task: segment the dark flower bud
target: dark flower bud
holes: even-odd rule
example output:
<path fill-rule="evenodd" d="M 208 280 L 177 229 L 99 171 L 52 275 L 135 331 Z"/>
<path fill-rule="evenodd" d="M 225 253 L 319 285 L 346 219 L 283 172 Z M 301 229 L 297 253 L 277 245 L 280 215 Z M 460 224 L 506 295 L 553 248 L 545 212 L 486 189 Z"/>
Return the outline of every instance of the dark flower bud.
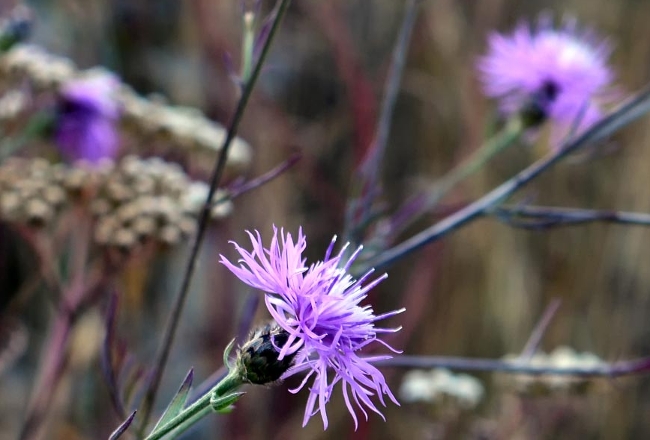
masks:
<path fill-rule="evenodd" d="M 526 127 L 535 127 L 540 125 L 548 119 L 550 106 L 551 106 L 561 91 L 559 85 L 553 81 L 547 80 L 541 86 L 524 105 L 521 111 L 521 116 Z"/>
<path fill-rule="evenodd" d="M 236 366 L 240 373 L 242 380 L 249 383 L 262 385 L 272 383 L 278 381 L 285 372 L 292 366 L 295 354 L 287 355 L 282 359 L 278 359 L 279 355 L 279 350 L 287 341 L 289 337 L 288 333 L 274 322 L 256 329 L 251 332 L 247 341 L 239 348 L 236 362 Z"/>

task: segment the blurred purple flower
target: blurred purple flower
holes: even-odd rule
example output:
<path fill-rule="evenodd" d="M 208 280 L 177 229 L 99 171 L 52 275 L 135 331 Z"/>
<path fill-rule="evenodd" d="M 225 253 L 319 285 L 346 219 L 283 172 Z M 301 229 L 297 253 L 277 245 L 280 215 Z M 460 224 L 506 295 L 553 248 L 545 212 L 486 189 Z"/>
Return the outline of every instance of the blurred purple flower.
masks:
<path fill-rule="evenodd" d="M 248 231 L 253 248 L 251 253 L 234 244 L 241 257 L 238 268 L 221 255 L 221 262 L 241 280 L 251 286 L 267 292 L 265 299 L 268 310 L 279 325 L 290 334 L 288 340 L 282 347 L 275 347 L 279 352 L 279 359 L 295 353 L 294 366 L 285 373 L 283 379 L 303 371 L 309 371 L 299 387 L 290 391 L 295 394 L 313 377 L 302 426 L 319 411 L 326 429 L 328 425 L 326 407 L 335 385 L 341 381 L 345 402 L 357 426 L 358 422 L 350 395 L 367 420 L 366 408 L 382 415 L 370 398 L 374 394 L 385 407 L 383 394 L 398 405 L 381 372 L 372 365 L 372 361 L 390 358 L 391 356 L 360 357 L 357 352 L 375 340 L 395 351 L 376 336 L 381 333 L 393 333 L 400 329 L 375 328 L 374 322 L 401 313 L 403 309 L 375 316 L 371 307 L 360 305 L 370 289 L 386 278 L 385 274 L 364 285 L 372 270 L 356 281 L 346 272 L 360 251 L 361 247 L 341 266 L 345 246 L 337 256 L 331 256 L 335 241 L 334 237 L 323 260 L 307 267 L 301 253 L 306 249 L 306 239 L 300 229 L 295 245 L 292 236 L 274 228 L 274 234 L 269 249 L 264 249 L 259 232 L 254 235 Z M 328 380 L 327 368 L 334 372 L 333 377 Z"/>
<path fill-rule="evenodd" d="M 538 113 L 541 120 L 548 118 L 555 122 L 554 141 L 560 141 L 562 136 L 575 126 L 578 132 L 588 128 L 602 116 L 602 105 L 612 101 L 613 96 L 609 87 L 613 79 L 613 73 L 607 65 L 607 60 L 611 52 L 611 46 L 605 41 L 596 37 L 590 30 L 578 30 L 575 19 L 565 20 L 561 29 L 554 29 L 548 17 L 544 16 L 539 21 L 535 31 L 527 23 L 521 23 L 511 35 L 493 33 L 489 38 L 488 53 L 479 59 L 478 68 L 486 95 L 500 99 L 500 109 L 507 115 L 532 109 Z"/>
<path fill-rule="evenodd" d="M 63 86 L 57 111 L 55 134 L 55 140 L 63 156 L 69 161 L 84 160 L 95 164 L 103 158 L 112 158 L 117 154 L 118 146 L 118 136 L 116 125 L 120 110 L 114 96 L 119 85 L 119 81 L 114 75 L 107 73 L 100 73 L 88 77 L 73 80 Z"/>

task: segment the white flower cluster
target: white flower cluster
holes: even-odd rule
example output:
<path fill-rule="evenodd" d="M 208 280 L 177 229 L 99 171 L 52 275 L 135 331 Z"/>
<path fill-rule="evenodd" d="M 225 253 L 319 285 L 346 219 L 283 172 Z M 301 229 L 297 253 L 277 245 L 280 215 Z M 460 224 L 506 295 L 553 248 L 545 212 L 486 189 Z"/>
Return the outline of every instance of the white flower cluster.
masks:
<path fill-rule="evenodd" d="M 455 374 L 446 369 L 435 369 L 431 370 L 412 370 L 405 374 L 399 393 L 402 402 L 425 402 L 440 405 L 449 405 L 465 409 L 471 409 L 477 406 L 484 396 L 484 388 L 481 382 L 474 377 L 466 374 Z"/>

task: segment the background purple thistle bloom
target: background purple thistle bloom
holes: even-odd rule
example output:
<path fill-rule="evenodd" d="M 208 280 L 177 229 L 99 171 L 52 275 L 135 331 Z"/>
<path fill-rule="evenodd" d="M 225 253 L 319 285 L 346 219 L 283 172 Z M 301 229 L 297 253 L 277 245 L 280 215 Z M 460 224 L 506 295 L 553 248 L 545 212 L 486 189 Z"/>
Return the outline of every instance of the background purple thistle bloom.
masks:
<path fill-rule="evenodd" d="M 119 108 L 114 96 L 120 83 L 113 74 L 103 73 L 71 81 L 62 88 L 57 113 L 55 133 L 55 140 L 63 156 L 69 161 L 84 160 L 94 164 L 102 159 L 115 157 L 118 149 L 118 134 L 115 125 L 119 116 Z"/>
<path fill-rule="evenodd" d="M 239 266 L 234 265 L 221 254 L 221 262 L 247 285 L 266 291 L 265 300 L 268 310 L 279 325 L 289 333 L 288 341 L 279 349 L 279 359 L 295 353 L 295 365 L 284 375 L 284 379 L 303 370 L 308 372 L 299 387 L 290 391 L 296 393 L 313 377 L 303 423 L 303 427 L 313 415 L 320 412 L 325 429 L 328 425 L 326 407 L 336 383 L 341 382 L 345 402 L 357 426 L 358 422 L 353 403 L 368 417 L 366 408 L 383 416 L 369 397 L 375 395 L 385 407 L 384 395 L 398 405 L 397 401 L 389 389 L 381 372 L 371 364 L 372 361 L 391 357 L 386 355 L 369 358 L 361 358 L 357 352 L 370 343 L 377 341 L 394 350 L 376 337 L 380 333 L 395 332 L 400 329 L 376 328 L 373 322 L 401 313 L 403 309 L 376 316 L 370 306 L 361 306 L 360 302 L 366 298 L 368 291 L 386 277 L 386 274 L 364 285 L 372 270 L 356 281 L 347 272 L 360 248 L 342 265 L 342 252 L 335 256 L 331 255 L 335 241 L 331 242 L 323 260 L 307 267 L 301 253 L 306 249 L 306 239 L 300 229 L 295 244 L 291 235 L 274 229 L 274 234 L 269 249 L 264 248 L 259 232 L 249 233 L 253 249 L 250 253 L 233 242 L 240 255 Z M 334 372 L 333 378 L 328 378 L 328 368 Z"/>
<path fill-rule="evenodd" d="M 486 95 L 499 99 L 500 109 L 507 115 L 514 114 L 533 101 L 539 106 L 544 114 L 555 122 L 553 138 L 558 142 L 576 123 L 578 132 L 586 129 L 602 116 L 601 105 L 611 101 L 612 96 L 608 94 L 613 75 L 606 62 L 612 49 L 608 43 L 595 37 L 590 31 L 578 31 L 575 20 L 566 20 L 561 29 L 553 29 L 549 19 L 542 17 L 535 31 L 526 23 L 521 24 L 508 36 L 496 33 L 490 34 L 487 54 L 479 59 L 478 68 Z"/>

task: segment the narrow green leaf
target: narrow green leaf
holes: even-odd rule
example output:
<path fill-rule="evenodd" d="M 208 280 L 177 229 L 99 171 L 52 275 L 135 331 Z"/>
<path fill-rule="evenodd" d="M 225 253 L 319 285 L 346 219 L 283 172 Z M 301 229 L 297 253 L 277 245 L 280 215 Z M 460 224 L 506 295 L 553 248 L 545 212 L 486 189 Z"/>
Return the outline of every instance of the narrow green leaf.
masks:
<path fill-rule="evenodd" d="M 169 404 L 154 428 L 152 432 L 155 432 L 157 428 L 163 426 L 179 414 L 183 409 L 187 400 L 188 394 L 192 384 L 193 378 L 193 368 L 191 368 L 176 394 Z"/>

